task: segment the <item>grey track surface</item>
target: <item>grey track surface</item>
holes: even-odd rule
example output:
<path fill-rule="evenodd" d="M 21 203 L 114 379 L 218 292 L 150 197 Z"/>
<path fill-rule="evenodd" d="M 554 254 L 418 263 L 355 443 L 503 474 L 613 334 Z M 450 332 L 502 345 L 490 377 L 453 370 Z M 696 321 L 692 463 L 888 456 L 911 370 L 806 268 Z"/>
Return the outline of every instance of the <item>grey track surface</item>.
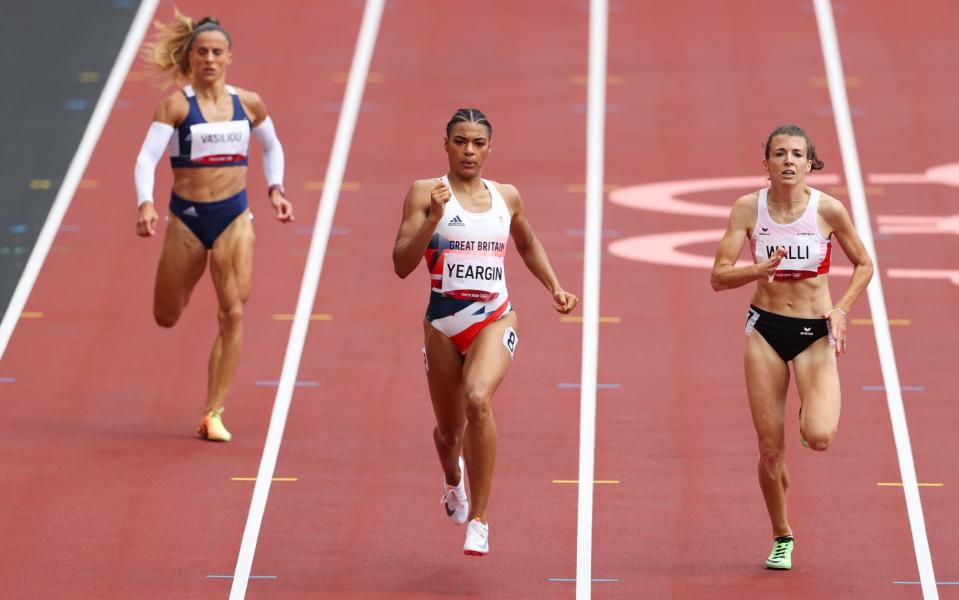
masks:
<path fill-rule="evenodd" d="M 0 97 L 0 233 L 0 315 L 4 312 L 88 122 L 93 109 L 138 7 L 137 0 L 0 0 L 0 71 L 3 81 Z M 33 180 L 51 182 L 48 189 L 30 187 Z"/>

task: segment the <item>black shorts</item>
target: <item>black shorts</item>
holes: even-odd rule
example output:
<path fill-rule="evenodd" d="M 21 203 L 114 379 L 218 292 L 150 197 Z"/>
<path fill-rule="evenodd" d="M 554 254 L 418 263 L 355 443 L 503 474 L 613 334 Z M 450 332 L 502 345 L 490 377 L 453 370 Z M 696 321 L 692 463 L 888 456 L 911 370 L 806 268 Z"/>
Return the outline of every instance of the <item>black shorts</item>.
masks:
<path fill-rule="evenodd" d="M 807 319 L 784 316 L 768 312 L 750 305 L 747 317 L 745 333 L 748 337 L 755 328 L 785 362 L 789 362 L 820 338 L 828 336 L 830 345 L 835 344 L 828 327 L 827 319 Z"/>

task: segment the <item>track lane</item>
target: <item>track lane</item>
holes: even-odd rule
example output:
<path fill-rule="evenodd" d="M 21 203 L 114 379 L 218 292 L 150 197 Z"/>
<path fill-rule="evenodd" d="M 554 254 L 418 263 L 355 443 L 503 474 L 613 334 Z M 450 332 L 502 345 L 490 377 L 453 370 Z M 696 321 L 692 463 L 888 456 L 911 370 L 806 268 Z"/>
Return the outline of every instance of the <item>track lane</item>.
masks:
<path fill-rule="evenodd" d="M 357 192 L 343 192 L 335 224 L 351 233 L 333 237 L 315 312 L 332 314 L 334 318 L 311 329 L 301 369 L 320 382 L 318 390 L 297 390 L 277 473 L 302 474 L 302 487 L 270 498 L 254 570 L 287 572 L 285 580 L 258 589 L 258 597 L 440 598 L 452 594 L 468 597 L 568 597 L 571 584 L 546 582 L 549 577 L 572 577 L 575 569 L 575 487 L 552 484 L 552 479 L 575 479 L 578 394 L 556 384 L 575 380 L 580 332 L 577 325 L 560 323 L 547 295 L 512 250 L 507 258 L 511 299 L 521 321 L 517 361 L 493 402 L 501 437 L 491 508 L 491 556 L 473 560 L 462 555 L 463 529 L 448 526 L 439 503 L 441 476 L 431 438 L 433 420 L 422 372 L 422 310 L 429 289 L 420 269 L 403 282 L 394 276 L 389 258 L 404 195 L 412 179 L 443 174 L 446 166 L 442 143 L 444 122 L 459 106 L 479 106 L 489 115 L 494 127 L 494 151 L 486 170 L 486 177 L 518 185 L 533 223 L 564 283 L 574 290 L 579 278 L 582 237 L 566 236 L 566 229 L 582 228 L 582 196 L 565 189 L 583 178 L 583 116 L 576 107 L 585 101 L 585 88 L 571 81 L 571 75 L 585 72 L 585 14 L 572 6 L 559 10 L 548 24 L 538 18 L 548 3 L 491 6 L 465 20 L 455 11 L 438 15 L 432 2 L 406 2 L 386 8 L 372 68 L 379 80 L 369 86 L 363 102 L 374 109 L 360 116 L 346 177 L 360 186 Z M 544 61 L 540 50 L 551 43 L 565 49 Z"/>
<path fill-rule="evenodd" d="M 622 384 L 598 410 L 597 477 L 623 480 L 620 485 L 597 496 L 594 548 L 594 576 L 622 578 L 621 584 L 594 587 L 595 598 L 648 598 L 767 597 L 788 588 L 795 597 L 884 597 L 891 592 L 887 573 L 915 562 L 903 502 L 876 488 L 877 477 L 898 470 L 884 403 L 860 389 L 879 374 L 874 341 L 859 335 L 853 354 L 841 360 L 844 400 L 840 437 L 825 456 L 800 451 L 795 423 L 787 419 L 787 460 L 794 486 L 790 494 L 790 520 L 798 536 L 793 572 L 767 573 L 762 564 L 771 537 L 755 474 L 755 440 L 745 399 L 741 358 L 742 321 L 750 293 L 744 290 L 715 295 L 708 289 L 708 270 L 654 265 L 613 257 L 604 264 L 604 313 L 623 317 L 623 326 L 607 325 L 602 339 L 600 380 Z M 623 4 L 611 20 L 609 76 L 622 76 L 622 84 L 609 87 L 610 119 L 606 180 L 621 185 L 680 179 L 760 175 L 763 136 L 778 123 L 797 122 L 809 130 L 831 173 L 842 172 L 831 116 L 819 109 L 829 103 L 828 92 L 815 84 L 822 71 L 815 20 L 800 4 L 783 10 L 755 3 L 732 12 L 721 6 L 703 6 L 693 14 L 682 6 L 632 7 Z M 673 215 L 608 205 L 605 228 L 616 228 L 623 236 L 723 228 L 726 219 Z M 726 207 L 745 189 L 690 194 L 683 199 Z M 876 549 L 868 563 L 851 565 L 843 558 L 857 554 L 864 544 Z M 712 260 L 716 242 L 682 248 Z M 792 392 L 786 414 L 796 414 L 798 399 Z M 834 275 L 834 294 L 845 285 L 845 277 Z M 864 318 L 863 300 L 853 315 Z"/>
<path fill-rule="evenodd" d="M 941 76 L 946 62 L 959 48 L 947 25 L 959 14 L 955 6 L 945 2 L 927 2 L 890 20 L 888 13 L 875 14 L 867 3 L 852 3 L 835 22 L 844 50 L 843 60 L 848 76 L 857 78 L 848 91 L 851 103 L 858 111 L 855 128 L 867 184 L 873 183 L 869 201 L 874 217 L 880 263 L 885 266 L 883 282 L 890 318 L 905 319 L 910 324 L 892 327 L 902 385 L 906 387 L 903 394 L 919 483 L 942 483 L 942 487 L 920 487 L 933 566 L 939 582 L 959 582 L 959 574 L 950 559 L 956 551 L 954 508 L 958 500 L 951 459 L 959 449 L 952 431 L 958 413 L 953 401 L 950 359 L 959 322 L 953 310 L 958 288 L 947 280 L 915 280 L 890 277 L 889 269 L 959 269 L 959 241 L 949 227 L 934 233 L 936 220 L 956 214 L 957 188 L 943 185 L 877 185 L 869 180 L 882 173 L 920 173 L 935 165 L 959 162 L 950 135 L 958 118 L 952 108 L 957 83 Z M 893 224 L 903 218 L 928 218 L 927 226 L 904 232 Z M 903 564 L 894 581 L 918 582 L 914 564 Z M 919 597 L 918 584 L 899 584 L 901 597 Z M 956 586 L 937 586 L 943 599 L 956 595 Z M 901 490 L 889 489 L 890 494 L 901 501 Z"/>
<path fill-rule="evenodd" d="M 207 597 L 225 584 L 205 576 L 231 572 L 252 487 L 229 477 L 255 474 L 274 388 L 255 385 L 258 380 L 276 379 L 290 323 L 272 319 L 272 315 L 292 311 L 296 290 L 288 284 L 302 273 L 305 237 L 271 222 L 258 159 L 251 160 L 250 189 L 258 236 L 253 294 L 245 312 L 246 343 L 226 415 L 236 439 L 227 446 L 196 441 L 192 430 L 202 407 L 209 347 L 215 335 L 215 305 L 209 281 L 201 282 L 182 321 L 171 332 L 157 328 L 151 319 L 152 285 L 160 240 L 142 241 L 133 235 L 132 162 L 151 114 L 162 94 L 137 76 L 128 80 L 84 178 L 96 180 L 99 186 L 79 191 L 26 308 L 44 313 L 42 319 L 22 320 L 15 333 L 3 365 L 18 381 L 4 386 L 10 433 L 0 441 L 0 454 L 23 459 L 3 462 L 3 536 L 4 590 L 26 596 L 47 597 L 69 590 L 73 597 Z M 330 76 L 347 68 L 353 42 L 346 23 L 360 14 L 354 7 L 274 6 L 267 15 L 224 2 L 198 3 L 177 3 L 185 13 L 200 16 L 206 12 L 219 15 L 238 43 L 229 82 L 261 92 L 275 120 L 287 154 L 287 185 L 300 217 L 310 219 L 316 209 L 316 196 L 302 192 L 307 182 L 321 179 L 327 146 L 337 112 L 302 100 L 335 96 L 341 87 Z M 304 73 L 317 68 L 324 76 L 303 78 L 298 88 L 278 66 Z M 169 169 L 158 167 L 157 198 L 162 203 L 170 183 Z M 164 20 L 172 15 L 172 4 L 164 1 L 159 12 Z"/>

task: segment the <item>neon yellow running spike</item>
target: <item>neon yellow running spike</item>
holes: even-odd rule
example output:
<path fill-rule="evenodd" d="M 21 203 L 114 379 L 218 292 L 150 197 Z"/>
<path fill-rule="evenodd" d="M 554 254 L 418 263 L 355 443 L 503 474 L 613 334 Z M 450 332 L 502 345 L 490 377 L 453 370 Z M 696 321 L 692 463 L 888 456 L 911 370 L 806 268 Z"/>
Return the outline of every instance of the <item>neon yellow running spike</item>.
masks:
<path fill-rule="evenodd" d="M 224 409 L 221 407 L 220 409 L 206 412 L 197 430 L 199 436 L 211 441 L 226 442 L 230 442 L 232 435 L 223 425 L 221 415 Z"/>
<path fill-rule="evenodd" d="M 791 535 L 787 536 L 780 536 L 775 538 L 772 549 L 769 556 L 766 561 L 766 567 L 769 569 L 784 570 L 790 570 L 792 565 L 791 557 L 794 546 L 794 538 Z"/>

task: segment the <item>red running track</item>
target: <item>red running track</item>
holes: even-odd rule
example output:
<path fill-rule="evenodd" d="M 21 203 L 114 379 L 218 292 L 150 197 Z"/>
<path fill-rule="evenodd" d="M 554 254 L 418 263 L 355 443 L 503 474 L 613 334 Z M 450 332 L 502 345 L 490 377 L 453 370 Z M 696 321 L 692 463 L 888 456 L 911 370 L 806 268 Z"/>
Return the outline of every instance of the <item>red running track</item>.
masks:
<path fill-rule="evenodd" d="M 557 320 L 546 294 L 513 254 L 508 266 L 522 340 L 514 367 L 495 399 L 500 447 L 490 512 L 492 554 L 482 561 L 461 556 L 462 531 L 447 525 L 439 505 L 440 473 L 431 441 L 432 417 L 421 367 L 421 321 L 428 285 L 423 273 L 396 280 L 388 258 L 409 181 L 443 173 L 442 126 L 457 107 L 475 104 L 488 113 L 497 133 L 487 177 L 515 184 L 565 286 L 580 293 L 583 211 L 584 158 L 587 3 L 495 3 L 467 13 L 420 0 L 387 4 L 336 217 L 314 312 L 333 317 L 312 323 L 298 377 L 318 385 L 296 388 L 275 476 L 298 479 L 272 485 L 252 573 L 277 579 L 250 581 L 249 598 L 570 598 L 574 584 L 548 580 L 576 576 L 576 487 L 552 482 L 577 478 L 578 392 L 558 385 L 578 381 L 580 327 Z M 347 72 L 363 5 L 274 3 L 267 13 L 225 2 L 179 3 L 186 14 L 217 13 L 238 41 L 230 80 L 264 95 L 284 142 L 299 221 L 285 228 L 270 221 L 265 201 L 258 211 L 254 292 L 246 313 L 246 346 L 226 415 L 235 440 L 226 446 L 202 443 L 191 435 L 202 401 L 208 344 L 214 337 L 212 290 L 204 281 L 182 323 L 170 332 L 154 327 L 149 310 L 159 239 L 144 243 L 132 234 L 131 165 L 159 93 L 141 81 L 128 81 L 87 172 L 100 186 L 79 191 L 64 222 L 79 229 L 61 232 L 27 306 L 44 318 L 21 320 L 0 368 L 6 405 L 0 467 L 0 587 L 13 597 L 226 598 L 230 583 L 207 575 L 232 575 L 253 484 L 229 478 L 255 475 L 275 389 L 255 382 L 278 379 L 290 323 L 272 317 L 293 311 L 318 195 L 309 182 L 322 181 L 343 87 L 334 74 Z M 797 532 L 796 569 L 782 574 L 761 569 L 771 536 L 755 477 L 755 449 L 741 376 L 741 327 L 749 292 L 711 293 L 706 271 L 633 261 L 604 252 L 601 314 L 622 320 L 601 325 L 599 382 L 619 385 L 598 391 L 596 479 L 620 481 L 595 488 L 593 577 L 618 580 L 592 586 L 597 598 L 918 598 L 916 568 L 902 490 L 875 485 L 900 478 L 884 397 L 863 387 L 883 384 L 870 327 L 852 328 L 853 353 L 842 360 L 844 407 L 840 438 L 825 456 L 803 452 L 790 430 L 791 520 Z M 842 175 L 812 7 L 639 5 L 613 2 L 610 21 L 606 180 L 613 185 L 758 174 L 762 136 L 777 123 L 794 120 L 810 130 L 831 173 Z M 837 23 L 848 76 L 862 79 L 850 92 L 864 173 L 915 173 L 948 161 L 952 87 L 940 58 L 957 49 L 947 24 L 956 9 L 941 1 L 906 19 L 857 1 L 837 5 Z M 955 542 L 949 462 L 955 411 L 946 388 L 955 291 L 952 283 L 889 278 L 892 266 L 955 269 L 954 237 L 895 235 L 877 240 L 890 317 L 911 321 L 893 330 L 902 382 L 924 390 L 905 396 L 920 480 L 945 483 L 922 491 L 933 558 L 941 582 L 957 579 L 948 560 Z M 606 202 L 604 246 L 618 237 L 723 227 L 724 220 L 639 211 Z M 874 224 L 878 214 L 948 215 L 952 189 L 889 185 L 870 198 Z M 736 192 L 714 190 L 687 199 L 726 208 Z M 258 165 L 250 168 L 253 198 L 263 186 Z M 169 183 L 168 169 L 159 168 L 158 198 Z M 685 249 L 712 258 L 712 243 Z M 900 119 L 919 93 L 923 108 Z M 869 318 L 865 297 L 851 316 Z"/>

